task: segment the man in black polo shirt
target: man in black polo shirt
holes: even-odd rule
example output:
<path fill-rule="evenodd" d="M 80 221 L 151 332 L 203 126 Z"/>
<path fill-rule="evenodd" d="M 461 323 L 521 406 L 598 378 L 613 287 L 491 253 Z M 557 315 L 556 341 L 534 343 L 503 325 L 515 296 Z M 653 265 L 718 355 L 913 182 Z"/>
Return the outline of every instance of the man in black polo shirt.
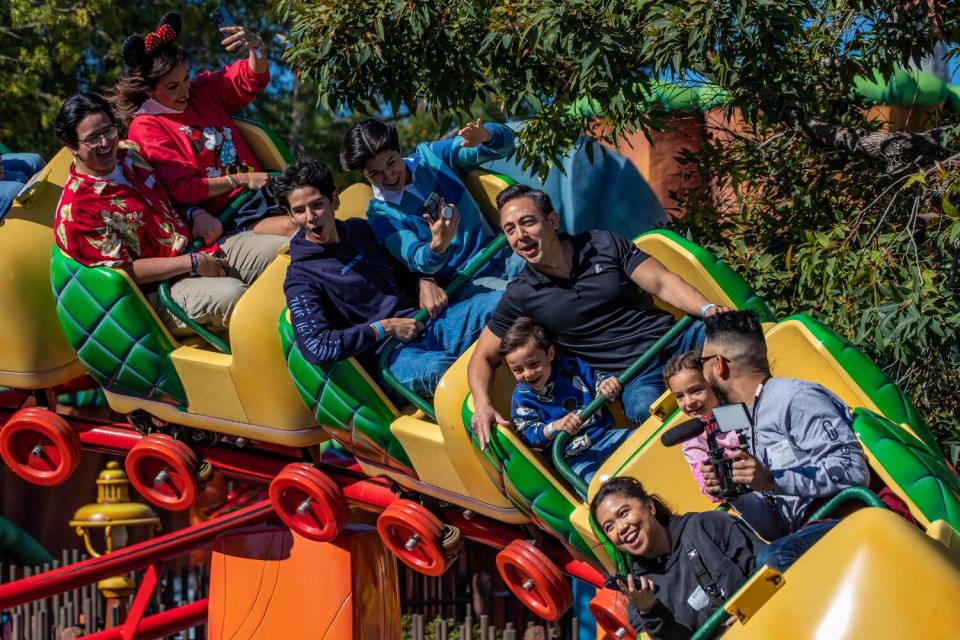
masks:
<path fill-rule="evenodd" d="M 487 327 L 483 330 L 469 365 L 468 376 L 475 407 L 472 427 L 484 448 L 494 421 L 505 426 L 510 424 L 491 405 L 490 392 L 493 373 L 500 360 L 498 352 L 502 336 L 518 316 L 529 316 L 545 327 L 559 346 L 601 371 L 619 375 L 673 325 L 672 315 L 654 306 L 651 295 L 691 315 L 700 317 L 726 310 L 706 300 L 696 289 L 624 238 L 608 231 L 596 230 L 572 236 L 556 232 L 559 219 L 547 194 L 520 184 L 505 189 L 497 198 L 501 226 L 513 250 L 528 263 L 507 289 Z M 627 417 L 638 425 L 649 416 L 649 406 L 665 390 L 661 374 L 663 363 L 675 352 L 698 347 L 703 341 L 703 324 L 698 320 L 623 389 L 621 398 Z"/>

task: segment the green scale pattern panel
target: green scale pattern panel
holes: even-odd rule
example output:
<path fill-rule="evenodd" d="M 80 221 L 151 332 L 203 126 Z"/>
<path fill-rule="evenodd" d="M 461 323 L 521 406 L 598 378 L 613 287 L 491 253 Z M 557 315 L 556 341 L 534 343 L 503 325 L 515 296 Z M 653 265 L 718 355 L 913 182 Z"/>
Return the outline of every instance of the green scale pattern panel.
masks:
<path fill-rule="evenodd" d="M 590 557 L 596 556 L 569 523 L 569 516 L 576 506 L 564 497 L 553 485 L 528 459 L 534 454 L 525 449 L 519 450 L 504 438 L 493 436 L 495 444 L 482 453 L 488 474 L 520 511 L 544 525 L 573 547 Z M 642 235 L 659 235 L 667 238 L 691 254 L 724 291 L 737 309 L 753 309 L 763 321 L 773 321 L 773 315 L 765 303 L 732 269 L 701 247 L 672 232 L 664 230 L 655 230 Z M 462 410 L 463 427 L 473 436 L 469 426 L 472 414 L 465 401 Z M 479 442 L 472 438 L 475 447 L 479 450 Z"/>
<path fill-rule="evenodd" d="M 491 432 L 491 441 L 482 455 L 485 470 L 492 480 L 517 507 L 524 514 L 540 527 L 554 533 L 582 556 L 589 558 L 597 558 L 590 545 L 571 524 L 570 516 L 579 505 L 567 498 L 549 479 L 544 477 L 530 460 L 531 454 L 525 447 L 519 448 L 510 440 L 502 436 L 498 429 Z M 473 415 L 465 400 L 462 410 L 462 421 L 468 425 Z M 475 446 L 479 447 L 478 441 L 472 437 Z"/>
<path fill-rule="evenodd" d="M 796 314 L 788 317 L 785 321 L 794 320 L 803 324 L 823 345 L 833 356 L 850 377 L 868 394 L 879 410 L 886 418 L 898 424 L 906 423 L 911 426 L 916 434 L 931 451 L 942 457 L 941 449 L 926 423 L 909 401 L 888 376 L 858 349 L 823 325 L 805 314 Z"/>
<path fill-rule="evenodd" d="M 380 458 L 416 478 L 412 464 L 402 445 L 393 435 L 390 428 L 395 415 L 367 380 L 348 359 L 329 367 L 316 366 L 305 359 L 297 346 L 292 326 L 287 318 L 287 309 L 283 308 L 279 321 L 281 341 L 290 374 L 298 393 L 317 420 L 334 438 L 349 448 L 352 453 L 365 457 L 364 452 L 376 451 L 374 458 Z"/>
<path fill-rule="evenodd" d="M 188 402 L 182 384 L 169 356 L 175 347 L 156 322 L 155 317 L 123 276 L 111 269 L 85 267 L 54 248 L 51 261 L 51 279 L 59 321 L 71 346 L 81 362 L 102 387 L 116 394 L 167 403 L 184 408 Z"/>
<path fill-rule="evenodd" d="M 910 500 L 930 521 L 944 520 L 955 529 L 960 530 L 960 479 L 947 464 L 941 454 L 932 452 L 899 425 L 865 409 L 855 409 L 853 428 L 863 445 L 902 488 Z"/>

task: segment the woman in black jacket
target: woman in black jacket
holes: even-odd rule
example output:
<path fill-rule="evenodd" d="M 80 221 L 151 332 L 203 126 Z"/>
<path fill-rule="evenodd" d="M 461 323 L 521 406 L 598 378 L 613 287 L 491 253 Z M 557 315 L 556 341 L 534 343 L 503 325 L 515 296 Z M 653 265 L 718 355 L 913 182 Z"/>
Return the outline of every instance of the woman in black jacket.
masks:
<path fill-rule="evenodd" d="M 632 563 L 630 574 L 617 582 L 630 602 L 630 621 L 636 630 L 661 640 L 687 638 L 746 581 L 753 571 L 756 552 L 764 545 L 741 521 L 723 512 L 692 513 L 678 516 L 671 513 L 658 496 L 647 493 L 640 482 L 631 477 L 616 477 L 605 483 L 591 502 L 591 516 L 613 545 L 630 556 Z"/>

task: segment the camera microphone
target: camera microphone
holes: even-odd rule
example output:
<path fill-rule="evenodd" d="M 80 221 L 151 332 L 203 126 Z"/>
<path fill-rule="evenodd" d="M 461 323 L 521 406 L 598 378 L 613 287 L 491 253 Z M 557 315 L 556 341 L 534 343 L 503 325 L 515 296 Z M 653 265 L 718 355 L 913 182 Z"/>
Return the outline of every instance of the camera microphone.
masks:
<path fill-rule="evenodd" d="M 678 444 L 698 436 L 704 432 L 706 426 L 704 422 L 695 418 L 679 424 L 669 429 L 661 435 L 661 442 L 663 446 L 670 447 Z"/>

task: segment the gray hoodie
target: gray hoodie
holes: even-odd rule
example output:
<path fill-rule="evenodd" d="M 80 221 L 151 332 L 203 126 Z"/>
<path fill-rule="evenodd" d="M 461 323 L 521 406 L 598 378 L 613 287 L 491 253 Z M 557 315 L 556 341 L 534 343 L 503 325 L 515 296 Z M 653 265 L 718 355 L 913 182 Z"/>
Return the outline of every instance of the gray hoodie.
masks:
<path fill-rule="evenodd" d="M 672 547 L 670 553 L 655 559 L 635 557 L 632 568 L 635 580 L 642 575 L 653 581 L 656 588 L 656 603 L 650 611 L 640 614 L 631 604 L 629 611 L 631 625 L 639 632 L 643 631 L 660 640 L 687 639 L 707 619 L 712 612 L 740 587 L 753 572 L 756 552 L 765 545 L 741 521 L 726 513 L 714 511 L 670 517 L 667 525 Z"/>

